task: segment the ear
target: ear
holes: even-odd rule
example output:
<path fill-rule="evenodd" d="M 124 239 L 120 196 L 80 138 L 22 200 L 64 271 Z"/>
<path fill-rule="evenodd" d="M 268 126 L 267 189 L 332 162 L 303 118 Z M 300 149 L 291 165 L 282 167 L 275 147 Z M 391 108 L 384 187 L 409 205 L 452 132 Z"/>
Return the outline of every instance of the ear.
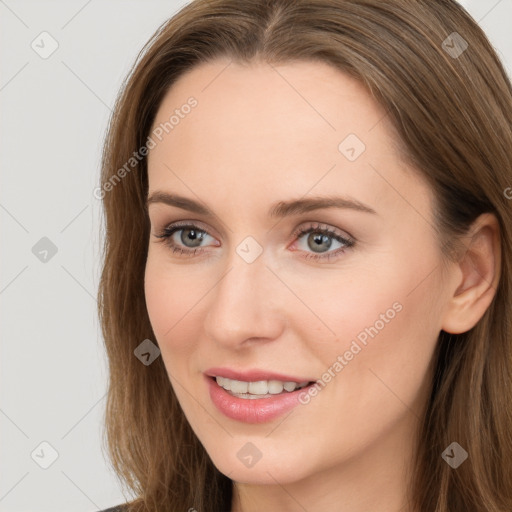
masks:
<path fill-rule="evenodd" d="M 453 278 L 449 280 L 453 283 L 451 295 L 444 313 L 442 329 L 448 333 L 459 334 L 468 331 L 476 325 L 490 305 L 495 295 L 499 280 L 501 268 L 501 251 L 499 223 L 494 214 L 486 213 L 478 217 L 469 230 L 469 234 L 464 237 L 464 253 L 451 269 Z"/>

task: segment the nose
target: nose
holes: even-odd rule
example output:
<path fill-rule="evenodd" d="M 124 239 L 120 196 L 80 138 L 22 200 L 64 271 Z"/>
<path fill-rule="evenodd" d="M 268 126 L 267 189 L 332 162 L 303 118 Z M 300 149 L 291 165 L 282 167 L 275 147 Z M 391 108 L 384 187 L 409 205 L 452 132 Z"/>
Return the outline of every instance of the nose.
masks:
<path fill-rule="evenodd" d="M 207 338 L 226 348 L 237 349 L 244 347 L 250 342 L 275 340 L 280 336 L 286 323 L 285 300 L 283 293 L 287 291 L 285 286 L 267 266 L 266 260 L 261 256 L 252 263 L 248 263 L 235 253 L 230 259 L 226 270 L 211 292 L 210 305 L 203 326 Z"/>

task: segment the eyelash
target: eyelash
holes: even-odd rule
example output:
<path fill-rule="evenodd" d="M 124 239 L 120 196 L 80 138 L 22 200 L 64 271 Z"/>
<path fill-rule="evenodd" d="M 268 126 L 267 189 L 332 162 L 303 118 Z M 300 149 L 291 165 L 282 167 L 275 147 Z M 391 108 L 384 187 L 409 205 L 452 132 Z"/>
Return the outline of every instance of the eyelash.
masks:
<path fill-rule="evenodd" d="M 346 249 L 354 246 L 356 242 L 352 239 L 346 238 L 340 235 L 333 230 L 326 228 L 320 228 L 318 223 L 317 225 L 297 229 L 292 236 L 299 238 L 312 232 L 328 236 L 343 244 L 344 247 L 339 248 L 334 251 L 321 254 L 308 253 L 302 258 L 317 260 L 325 260 L 329 261 L 332 258 L 344 253 Z M 154 235 L 160 242 L 164 243 L 175 253 L 190 255 L 194 255 L 198 252 L 203 252 L 203 248 L 191 249 L 183 248 L 175 245 L 171 240 L 172 235 L 177 232 L 187 228 L 211 236 L 207 231 L 193 224 L 183 223 L 173 224 L 164 228 L 160 234 Z"/>

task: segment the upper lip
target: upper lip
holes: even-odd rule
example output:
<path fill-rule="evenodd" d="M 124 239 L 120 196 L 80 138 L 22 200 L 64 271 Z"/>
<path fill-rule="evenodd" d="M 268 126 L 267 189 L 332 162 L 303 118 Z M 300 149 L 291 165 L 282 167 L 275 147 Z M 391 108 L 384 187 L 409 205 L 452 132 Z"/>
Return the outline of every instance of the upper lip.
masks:
<path fill-rule="evenodd" d="M 240 381 L 251 382 L 270 380 L 276 380 L 286 382 L 294 382 L 298 383 L 307 382 L 313 382 L 316 380 L 308 377 L 301 377 L 273 372 L 267 370 L 255 369 L 250 369 L 242 371 L 223 367 L 216 367 L 208 369 L 204 372 L 206 376 L 214 377 L 218 376 Z"/>

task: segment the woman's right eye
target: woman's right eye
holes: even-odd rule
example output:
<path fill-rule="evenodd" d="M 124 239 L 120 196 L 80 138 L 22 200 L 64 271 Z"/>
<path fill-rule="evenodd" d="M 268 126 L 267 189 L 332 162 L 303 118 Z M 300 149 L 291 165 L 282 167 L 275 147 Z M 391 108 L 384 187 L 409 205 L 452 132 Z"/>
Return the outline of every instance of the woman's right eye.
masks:
<path fill-rule="evenodd" d="M 186 254 L 195 254 L 198 252 L 202 252 L 201 242 L 209 237 L 214 238 L 204 230 L 203 230 L 192 224 L 182 224 L 178 225 L 174 224 L 164 228 L 162 232 L 155 236 L 172 249 L 173 253 Z M 179 239 L 179 243 L 176 242 L 175 238 L 181 231 L 181 234 L 177 238 Z M 221 245 L 217 243 L 216 246 Z"/>

